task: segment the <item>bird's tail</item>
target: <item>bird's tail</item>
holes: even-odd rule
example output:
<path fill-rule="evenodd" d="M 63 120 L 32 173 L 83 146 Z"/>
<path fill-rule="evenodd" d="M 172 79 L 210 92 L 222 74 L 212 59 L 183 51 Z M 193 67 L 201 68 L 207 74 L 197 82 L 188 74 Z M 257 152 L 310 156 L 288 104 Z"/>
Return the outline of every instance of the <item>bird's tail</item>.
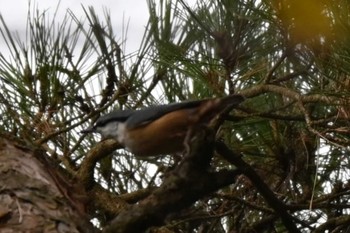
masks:
<path fill-rule="evenodd" d="M 203 101 L 201 105 L 192 120 L 195 122 L 200 123 L 209 123 L 216 116 L 221 114 L 225 109 L 229 107 L 233 108 L 233 107 L 237 106 L 245 100 L 244 96 L 236 94 L 237 95 L 231 95 L 226 97 L 213 99 L 209 99 L 205 101 Z"/>
<path fill-rule="evenodd" d="M 236 106 L 243 102 L 245 99 L 245 97 L 241 95 L 237 94 L 233 95 L 229 95 L 229 96 L 217 99 L 214 99 L 214 101 L 218 101 L 218 105 L 225 107 L 226 106 Z"/>

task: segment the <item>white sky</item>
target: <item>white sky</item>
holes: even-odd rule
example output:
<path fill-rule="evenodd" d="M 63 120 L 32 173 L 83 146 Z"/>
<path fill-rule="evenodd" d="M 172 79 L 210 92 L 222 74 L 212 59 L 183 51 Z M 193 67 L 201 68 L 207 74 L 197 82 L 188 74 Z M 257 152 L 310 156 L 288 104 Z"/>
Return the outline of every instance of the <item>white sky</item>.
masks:
<path fill-rule="evenodd" d="M 87 9 L 89 6 L 93 6 L 96 12 L 99 16 L 100 20 L 104 20 L 104 9 L 109 10 L 117 39 L 121 38 L 124 23 L 124 28 L 129 20 L 127 36 L 127 49 L 130 52 L 138 48 L 148 19 L 148 12 L 146 0 L 67 0 L 61 0 L 57 20 L 64 16 L 67 10 L 70 9 L 79 19 L 84 16 L 82 5 Z M 0 0 L 0 13 L 3 17 L 8 27 L 12 31 L 17 31 L 20 35 L 24 35 L 28 11 L 29 0 Z M 32 0 L 31 5 L 36 4 L 39 10 L 48 10 L 52 17 L 59 2 L 58 0 Z M 2 40 L 0 38 L 0 52 L 5 53 L 6 48 Z"/>

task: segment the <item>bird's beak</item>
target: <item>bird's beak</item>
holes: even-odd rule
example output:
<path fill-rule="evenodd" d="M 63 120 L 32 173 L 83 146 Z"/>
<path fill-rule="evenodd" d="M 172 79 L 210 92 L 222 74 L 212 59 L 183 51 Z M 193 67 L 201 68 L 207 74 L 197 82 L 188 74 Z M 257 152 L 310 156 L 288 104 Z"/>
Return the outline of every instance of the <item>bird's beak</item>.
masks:
<path fill-rule="evenodd" d="M 82 134 L 86 134 L 96 132 L 96 131 L 95 127 L 92 126 L 86 129 L 81 131 L 80 133 Z"/>

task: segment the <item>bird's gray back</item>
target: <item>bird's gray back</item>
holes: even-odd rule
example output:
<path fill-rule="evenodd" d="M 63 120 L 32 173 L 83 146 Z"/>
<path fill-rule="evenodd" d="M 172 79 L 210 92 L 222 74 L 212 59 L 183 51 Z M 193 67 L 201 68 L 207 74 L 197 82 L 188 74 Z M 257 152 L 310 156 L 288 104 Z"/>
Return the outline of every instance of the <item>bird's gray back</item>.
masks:
<path fill-rule="evenodd" d="M 147 107 L 143 109 L 137 110 L 132 114 L 130 116 L 126 121 L 126 126 L 130 129 L 138 127 L 149 123 L 161 117 L 162 116 L 171 112 L 183 109 L 195 108 L 199 106 L 204 100 L 196 100 L 194 101 L 189 101 L 178 103 L 174 103 L 167 105 L 159 105 Z"/>

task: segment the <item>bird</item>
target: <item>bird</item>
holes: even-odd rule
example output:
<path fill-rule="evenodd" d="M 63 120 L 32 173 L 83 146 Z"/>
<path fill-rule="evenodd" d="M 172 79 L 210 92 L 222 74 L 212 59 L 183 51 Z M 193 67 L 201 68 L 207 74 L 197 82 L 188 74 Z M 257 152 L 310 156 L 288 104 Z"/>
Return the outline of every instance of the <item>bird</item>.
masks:
<path fill-rule="evenodd" d="M 124 110 L 116 110 L 98 118 L 94 125 L 82 131 L 83 134 L 94 133 L 100 133 L 103 139 L 113 138 L 117 140 L 125 149 L 138 157 L 146 157 L 163 155 L 179 153 L 184 151 L 186 134 L 191 128 L 209 124 L 213 119 L 221 113 L 228 107 L 237 107 L 245 98 L 241 95 L 235 94 L 220 98 L 216 98 L 188 101 L 163 105 L 156 105 L 147 107 L 137 110 L 128 109 Z"/>

